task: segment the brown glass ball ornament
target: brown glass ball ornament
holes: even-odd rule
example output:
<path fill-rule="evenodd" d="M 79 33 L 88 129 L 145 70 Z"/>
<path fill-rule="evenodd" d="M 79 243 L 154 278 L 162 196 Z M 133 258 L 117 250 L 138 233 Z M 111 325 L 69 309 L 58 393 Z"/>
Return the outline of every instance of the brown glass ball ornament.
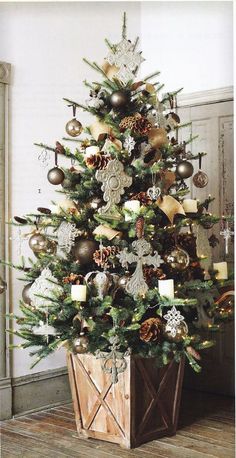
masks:
<path fill-rule="evenodd" d="M 37 231 L 30 237 L 29 241 L 29 245 L 33 252 L 37 253 L 44 252 L 47 250 L 48 244 L 48 240 L 44 235 Z"/>
<path fill-rule="evenodd" d="M 79 239 L 79 240 L 75 242 L 75 244 L 73 248 L 73 256 L 74 256 L 76 260 L 78 260 L 81 265 L 84 265 L 89 264 L 94 262 L 93 260 L 93 256 L 94 252 L 98 249 L 98 244 L 96 241 L 92 240 L 83 239 Z"/>
<path fill-rule="evenodd" d="M 65 178 L 65 176 L 63 170 L 58 167 L 54 167 L 48 171 L 47 178 L 49 182 L 53 185 L 57 185 L 62 184 Z"/>
<path fill-rule="evenodd" d="M 204 188 L 208 183 L 208 178 L 207 174 L 200 170 L 193 176 L 193 181 L 194 185 L 198 188 Z"/>
<path fill-rule="evenodd" d="M 188 334 L 188 328 L 187 324 L 183 321 L 177 326 L 176 327 L 176 334 L 174 337 L 171 335 L 171 331 L 167 328 L 167 329 L 165 328 L 163 333 L 163 337 L 167 339 L 168 341 L 177 343 L 183 341 L 184 339 Z"/>
<path fill-rule="evenodd" d="M 69 135 L 72 137 L 76 137 L 80 135 L 82 131 L 83 130 L 82 125 L 75 117 L 68 122 L 67 123 L 65 129 L 68 135 Z"/>
<path fill-rule="evenodd" d="M 192 176 L 194 169 L 192 164 L 188 161 L 182 161 L 177 165 L 176 169 L 176 173 L 180 178 L 185 179 L 190 178 L 188 177 Z"/>
<path fill-rule="evenodd" d="M 29 291 L 33 283 L 34 282 L 30 283 L 26 285 L 25 286 L 22 291 L 22 298 L 24 302 L 24 303 L 29 305 L 31 304 L 31 300 L 29 296 Z"/>
<path fill-rule="evenodd" d="M 110 97 L 110 103 L 114 109 L 120 109 L 125 107 L 130 101 L 130 93 L 127 91 L 123 90 L 119 90 L 113 92 Z"/>
<path fill-rule="evenodd" d="M 83 354 L 87 352 L 88 350 L 88 345 L 89 341 L 87 336 L 82 332 L 81 332 L 78 338 L 76 338 L 73 342 L 73 352 L 79 354 Z"/>
<path fill-rule="evenodd" d="M 177 246 L 173 247 L 169 252 L 165 253 L 164 258 L 165 262 L 173 269 L 182 271 L 186 269 L 188 267 L 190 260 L 189 256 L 187 252 L 181 248 Z"/>

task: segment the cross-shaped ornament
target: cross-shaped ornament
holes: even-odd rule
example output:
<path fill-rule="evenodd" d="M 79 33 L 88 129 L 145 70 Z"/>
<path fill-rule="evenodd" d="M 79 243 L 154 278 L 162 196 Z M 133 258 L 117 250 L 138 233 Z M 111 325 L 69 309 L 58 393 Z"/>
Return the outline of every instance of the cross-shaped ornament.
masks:
<path fill-rule="evenodd" d="M 108 203 L 99 209 L 99 211 L 103 216 L 110 217 L 114 218 L 114 205 L 120 202 L 121 196 L 124 192 L 124 188 L 131 186 L 132 182 L 132 178 L 125 173 L 123 164 L 117 159 L 112 159 L 114 160 L 109 161 L 106 169 L 102 170 L 97 170 L 95 175 L 97 180 L 103 183 L 101 188 L 104 193 L 103 196 L 103 200 Z"/>
<path fill-rule="evenodd" d="M 227 220 L 225 225 L 223 221 L 222 223 L 223 225 L 223 229 L 224 230 L 220 231 L 220 236 L 221 234 L 224 238 L 225 242 L 225 254 L 228 255 L 229 249 L 229 242 L 231 238 L 234 234 L 234 231 L 231 230 L 229 226 L 229 222 Z"/>
<path fill-rule="evenodd" d="M 136 268 L 133 274 L 129 280 L 126 285 L 126 291 L 132 295 L 136 299 L 139 295 L 144 296 L 148 290 L 148 286 L 144 278 L 143 273 L 143 265 L 147 265 L 155 267 L 159 267 L 163 261 L 157 251 L 154 252 L 154 255 L 151 255 L 152 249 L 151 244 L 144 239 L 145 238 L 141 238 L 132 242 L 133 253 L 129 253 L 127 248 L 121 251 L 117 256 L 123 267 L 128 267 L 128 264 L 137 263 Z"/>

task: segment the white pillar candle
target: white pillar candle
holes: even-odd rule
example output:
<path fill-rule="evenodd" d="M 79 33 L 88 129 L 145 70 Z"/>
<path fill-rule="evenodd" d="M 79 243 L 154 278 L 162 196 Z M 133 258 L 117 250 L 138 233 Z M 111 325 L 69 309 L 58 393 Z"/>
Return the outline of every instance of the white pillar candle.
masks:
<path fill-rule="evenodd" d="M 138 213 L 140 209 L 140 201 L 138 200 L 128 200 L 130 201 L 126 201 L 124 205 L 124 208 L 134 213 Z M 125 221 L 129 221 L 131 220 L 131 216 L 129 214 L 125 214 Z"/>
<path fill-rule="evenodd" d="M 216 274 L 216 279 L 219 280 L 224 280 L 228 279 L 228 275 L 227 262 L 219 262 L 217 263 L 213 263 L 213 270 L 218 271 Z"/>
<path fill-rule="evenodd" d="M 86 285 L 72 285 L 71 288 L 71 296 L 72 300 L 75 300 L 81 302 L 85 302 L 86 300 L 87 293 L 87 289 Z"/>
<path fill-rule="evenodd" d="M 97 154 L 100 150 L 98 146 L 90 146 L 86 148 L 85 155 L 87 157 L 91 156 L 89 155 Z"/>
<path fill-rule="evenodd" d="M 164 296 L 169 298 L 170 299 L 174 299 L 174 281 L 173 279 L 169 279 L 167 280 L 158 280 L 158 284 L 159 292 L 160 296 Z"/>
<path fill-rule="evenodd" d="M 193 199 L 184 199 L 183 204 L 184 211 L 187 213 L 197 213 L 198 209 L 197 208 L 197 200 Z"/>

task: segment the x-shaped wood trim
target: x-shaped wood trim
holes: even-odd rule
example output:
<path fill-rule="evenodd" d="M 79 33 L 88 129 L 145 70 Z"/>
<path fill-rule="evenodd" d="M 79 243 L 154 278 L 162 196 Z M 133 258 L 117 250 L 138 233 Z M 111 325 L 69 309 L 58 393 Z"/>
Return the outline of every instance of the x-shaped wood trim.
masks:
<path fill-rule="evenodd" d="M 174 363 L 174 361 L 171 361 L 163 377 L 157 391 L 152 383 L 144 366 L 142 361 L 139 359 L 136 360 L 136 365 L 139 370 L 146 385 L 148 391 L 151 397 L 150 403 L 144 415 L 138 431 L 138 435 L 141 435 L 149 419 L 156 404 L 157 404 L 161 414 L 162 419 L 166 429 L 171 425 L 171 421 L 168 416 L 166 412 L 160 399 L 160 396 L 165 386 L 171 372 L 172 366 Z"/>
<path fill-rule="evenodd" d="M 109 406 L 105 400 L 105 398 L 112 384 L 111 382 L 107 382 L 104 387 L 101 393 L 100 391 L 99 391 L 94 383 L 91 378 L 89 374 L 79 358 L 76 358 L 76 363 L 80 368 L 83 373 L 86 377 L 86 380 L 89 384 L 95 394 L 97 398 L 91 412 L 90 412 L 89 416 L 83 424 L 84 429 L 89 429 L 100 407 L 103 406 L 107 413 L 107 414 L 111 416 L 114 422 L 122 436 L 125 438 L 125 433 L 123 429 L 115 417 Z"/>

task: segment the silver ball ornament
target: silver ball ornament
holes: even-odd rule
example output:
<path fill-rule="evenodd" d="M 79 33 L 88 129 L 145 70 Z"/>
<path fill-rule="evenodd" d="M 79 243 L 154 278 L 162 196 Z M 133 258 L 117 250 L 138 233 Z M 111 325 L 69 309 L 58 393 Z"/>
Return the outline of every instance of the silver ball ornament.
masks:
<path fill-rule="evenodd" d="M 79 239 L 79 240 L 75 242 L 75 244 L 73 248 L 73 254 L 76 260 L 78 260 L 81 265 L 84 265 L 89 264 L 93 262 L 93 255 L 96 250 L 98 247 L 98 243 L 94 240 L 83 239 Z"/>
<path fill-rule="evenodd" d="M 182 321 L 176 328 L 176 335 L 174 336 L 171 335 L 171 330 L 167 329 L 164 329 L 163 335 L 168 341 L 177 343 L 183 341 L 183 340 L 188 334 L 188 327 L 185 321 Z"/>
<path fill-rule="evenodd" d="M 54 167 L 48 171 L 47 178 L 49 182 L 53 185 L 57 185 L 62 184 L 65 178 L 65 176 L 63 170 L 58 167 Z"/>
<path fill-rule="evenodd" d="M 176 246 L 164 255 L 164 259 L 167 264 L 173 269 L 179 270 L 182 271 L 186 269 L 188 267 L 190 260 L 188 253 L 180 247 Z"/>
<path fill-rule="evenodd" d="M 176 172 L 179 177 L 183 179 L 186 179 L 192 176 L 194 169 L 192 164 L 188 161 L 184 160 L 179 163 L 176 168 Z"/>
<path fill-rule="evenodd" d="M 113 92 L 110 97 L 110 102 L 113 108 L 118 108 L 116 109 L 123 108 L 130 102 L 130 93 L 127 91 L 122 90 L 118 90 Z"/>
<path fill-rule="evenodd" d="M 31 300 L 29 296 L 29 291 L 33 283 L 30 283 L 26 285 L 25 286 L 22 291 L 22 298 L 24 302 L 24 303 L 29 305 L 31 304 Z"/>
<path fill-rule="evenodd" d="M 29 240 L 29 245 L 32 250 L 36 253 L 44 252 L 47 250 L 48 244 L 48 240 L 44 235 L 39 232 L 37 232 L 31 236 Z"/>
<path fill-rule="evenodd" d="M 82 354 L 87 352 L 88 350 L 88 345 L 89 341 L 87 336 L 83 333 L 80 333 L 79 337 L 74 340 L 73 343 L 73 352 L 78 354 Z"/>
<path fill-rule="evenodd" d="M 83 130 L 82 125 L 76 118 L 74 118 L 68 122 L 67 123 L 65 129 L 68 135 L 73 136 L 71 137 L 76 137 L 80 135 L 82 131 Z"/>

